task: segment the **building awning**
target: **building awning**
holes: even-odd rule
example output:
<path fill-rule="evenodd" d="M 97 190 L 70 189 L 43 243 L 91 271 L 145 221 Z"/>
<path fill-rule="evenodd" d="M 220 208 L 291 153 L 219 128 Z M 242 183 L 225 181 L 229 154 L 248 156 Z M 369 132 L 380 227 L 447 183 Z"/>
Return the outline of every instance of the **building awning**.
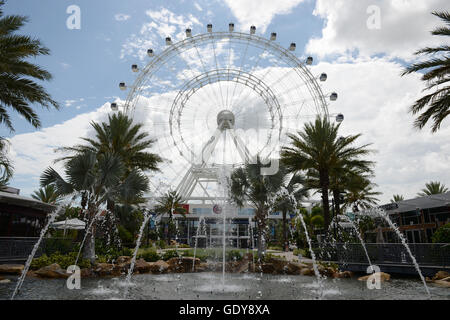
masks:
<path fill-rule="evenodd" d="M 31 198 L 25 197 L 19 195 L 6 192 L 0 192 L 0 203 L 18 206 L 23 207 L 30 208 L 42 211 L 46 213 L 50 213 L 57 208 L 57 206 L 42 202 Z"/>
<path fill-rule="evenodd" d="M 408 200 L 400 201 L 395 204 L 391 205 L 386 205 L 386 207 L 392 207 L 385 210 L 389 214 L 394 214 L 414 211 L 419 210 L 436 208 L 443 207 L 450 207 L 450 192 L 441 194 L 421 197 L 413 199 Z"/>
<path fill-rule="evenodd" d="M 69 219 L 53 223 L 52 225 L 51 223 L 51 227 L 57 229 L 63 229 L 80 230 L 84 230 L 86 225 L 86 223 L 80 220 L 75 218 L 76 219 Z"/>

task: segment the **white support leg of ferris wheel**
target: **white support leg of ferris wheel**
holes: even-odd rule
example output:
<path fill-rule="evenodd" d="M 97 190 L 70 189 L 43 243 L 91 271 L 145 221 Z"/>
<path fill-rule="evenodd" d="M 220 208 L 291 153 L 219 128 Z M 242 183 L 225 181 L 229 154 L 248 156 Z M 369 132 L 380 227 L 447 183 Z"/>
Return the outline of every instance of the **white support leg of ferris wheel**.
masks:
<path fill-rule="evenodd" d="M 234 129 L 228 131 L 230 134 L 243 162 L 246 163 L 250 160 L 250 153 L 248 149 L 245 145 L 242 140 L 236 133 Z"/>

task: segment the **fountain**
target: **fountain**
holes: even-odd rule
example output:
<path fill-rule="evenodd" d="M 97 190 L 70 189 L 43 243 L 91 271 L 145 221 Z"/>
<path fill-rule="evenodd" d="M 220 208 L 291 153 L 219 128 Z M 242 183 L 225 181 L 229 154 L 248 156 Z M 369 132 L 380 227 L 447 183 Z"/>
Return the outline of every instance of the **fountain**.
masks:
<path fill-rule="evenodd" d="M 36 253 L 41 243 L 51 224 L 55 221 L 56 217 L 60 215 L 64 208 L 65 210 L 66 204 L 61 204 L 49 215 L 48 220 L 46 224 L 42 230 L 41 230 L 39 238 L 32 250 L 26 261 L 24 268 L 18 280 L 17 284 L 11 297 L 12 301 L 18 292 L 19 292 L 22 285 L 28 272 L 29 268 Z M 67 205 L 70 206 L 76 197 L 72 194 L 71 194 L 68 201 Z"/>
<path fill-rule="evenodd" d="M 140 228 L 138 237 L 131 261 L 129 269 L 126 278 L 126 283 L 129 284 L 131 283 L 131 276 L 133 272 L 136 261 L 137 255 L 141 244 L 142 238 L 146 224 L 147 224 L 151 216 L 145 212 L 144 213 L 144 218 Z M 125 286 L 124 300 L 127 297 L 128 293 L 128 286 Z"/>
<path fill-rule="evenodd" d="M 195 239 L 194 254 L 193 259 L 192 272 L 196 271 L 195 270 L 195 265 L 196 253 L 198 244 L 198 240 L 200 236 L 200 230 L 202 233 L 202 237 L 204 237 L 206 241 L 206 224 L 205 219 L 202 215 L 199 219 L 197 227 Z M 203 221 L 203 225 L 202 223 Z"/>
<path fill-rule="evenodd" d="M 431 294 L 428 287 L 425 279 L 417 262 L 408 245 L 404 236 L 400 231 L 398 227 L 392 221 L 387 215 L 385 211 L 380 208 L 376 208 L 371 211 L 369 211 L 370 213 L 375 212 L 378 216 L 382 217 L 395 232 L 408 253 L 413 263 L 415 268 L 418 273 L 423 284 L 429 299 L 431 300 L 432 299 Z"/>

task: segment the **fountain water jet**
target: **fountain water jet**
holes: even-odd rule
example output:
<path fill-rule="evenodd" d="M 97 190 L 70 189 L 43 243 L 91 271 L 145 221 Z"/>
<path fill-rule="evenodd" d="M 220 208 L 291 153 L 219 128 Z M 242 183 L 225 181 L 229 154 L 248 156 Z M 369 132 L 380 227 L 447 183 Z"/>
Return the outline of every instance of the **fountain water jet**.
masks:
<path fill-rule="evenodd" d="M 11 297 L 12 301 L 18 292 L 19 292 L 27 274 L 32 261 L 42 241 L 42 240 L 51 224 L 53 223 L 57 216 L 59 216 L 62 211 L 65 207 L 65 205 L 59 205 L 50 215 L 48 219 L 47 223 L 40 233 L 40 237 L 34 246 L 29 256 L 28 257 L 23 270 L 18 280 L 17 284 Z M 70 198 L 68 205 L 70 206 L 74 200 L 76 196 L 72 195 L 69 196 Z"/>
<path fill-rule="evenodd" d="M 148 214 L 144 212 L 144 219 L 140 227 L 138 239 L 137 239 L 135 248 L 131 262 L 126 278 L 126 284 L 130 284 L 131 280 L 131 276 L 133 272 L 138 252 L 139 249 L 141 244 L 142 238 L 146 224 L 147 224 L 150 218 L 150 214 Z M 128 286 L 125 287 L 124 299 L 125 299 L 128 293 Z"/>
<path fill-rule="evenodd" d="M 419 275 L 423 283 L 425 289 L 430 300 L 432 299 L 431 294 L 427 285 L 425 279 L 417 262 L 408 245 L 405 238 L 398 228 L 391 220 L 386 214 L 386 212 L 380 208 L 379 208 L 374 209 L 374 210 L 376 214 L 384 219 L 388 224 L 396 233 L 405 248 L 409 255 L 413 263 L 415 268 Z"/>

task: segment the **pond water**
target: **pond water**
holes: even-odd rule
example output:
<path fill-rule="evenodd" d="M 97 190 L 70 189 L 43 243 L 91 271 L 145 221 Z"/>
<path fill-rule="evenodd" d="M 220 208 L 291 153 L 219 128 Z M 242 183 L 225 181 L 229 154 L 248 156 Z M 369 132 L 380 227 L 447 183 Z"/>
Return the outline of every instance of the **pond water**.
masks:
<path fill-rule="evenodd" d="M 107 278 L 81 279 L 81 290 L 69 290 L 66 286 L 66 281 L 62 279 L 46 280 L 31 278 L 26 278 L 20 293 L 14 299 L 77 300 L 98 300 L 123 299 L 126 290 L 128 299 L 194 300 L 198 299 L 205 300 L 306 300 L 319 299 L 320 289 L 315 277 L 301 276 L 282 276 L 251 274 L 226 274 L 226 285 L 222 287 L 222 273 L 192 273 L 190 274 L 167 274 L 159 275 L 145 274 L 132 276 L 130 285 L 125 281 L 125 277 L 117 278 Z M 422 300 L 427 298 L 426 292 L 420 279 L 396 279 L 382 283 L 381 289 L 368 290 L 365 282 L 354 279 L 326 279 L 323 283 L 323 299 L 343 299 L 366 300 L 372 299 L 405 300 Z M 450 290 L 429 285 L 433 299 L 450 299 Z M 0 284 L 0 299 L 9 299 L 16 284 L 13 280 L 10 284 Z"/>

